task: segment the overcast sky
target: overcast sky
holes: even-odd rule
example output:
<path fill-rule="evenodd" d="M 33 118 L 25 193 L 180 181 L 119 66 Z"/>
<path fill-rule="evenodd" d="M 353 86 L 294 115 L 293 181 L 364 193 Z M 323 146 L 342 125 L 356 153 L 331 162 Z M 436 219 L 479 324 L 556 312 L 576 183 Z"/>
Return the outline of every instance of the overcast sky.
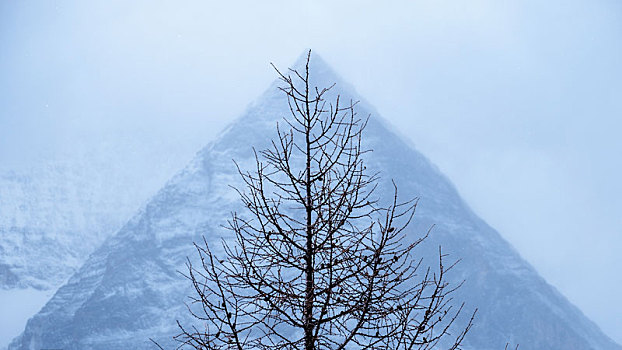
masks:
<path fill-rule="evenodd" d="M 120 162 L 134 163 L 140 158 L 174 156 L 181 166 L 264 90 L 275 77 L 269 62 L 285 68 L 306 48 L 313 48 L 450 178 L 473 209 L 510 241 L 535 268 L 615 340 L 622 343 L 622 137 L 622 3 L 618 0 L 502 1 L 498 0 L 324 1 L 72 1 L 4 1 L 0 1 L 0 163 L 3 168 L 26 168 L 41 161 L 116 142 L 119 149 L 132 148 L 132 152 L 118 157 Z M 144 170 L 136 172 L 137 177 L 149 174 L 148 161 Z"/>

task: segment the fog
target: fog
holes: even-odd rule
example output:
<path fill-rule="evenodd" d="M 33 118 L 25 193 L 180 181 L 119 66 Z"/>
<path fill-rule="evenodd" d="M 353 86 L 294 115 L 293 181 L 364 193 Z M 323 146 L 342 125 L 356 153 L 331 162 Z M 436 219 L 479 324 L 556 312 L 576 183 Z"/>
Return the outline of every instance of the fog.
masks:
<path fill-rule="evenodd" d="M 483 219 L 500 231 L 537 270 L 617 342 L 622 343 L 622 254 L 622 117 L 622 2 L 615 0 L 500 1 L 496 0 L 452 1 L 303 1 L 229 2 L 192 1 L 0 1 L 0 167 L 18 170 L 49 159 L 75 156 L 106 144 L 123 151 L 116 158 L 131 170 L 137 183 L 154 169 L 149 164 L 174 157 L 175 166 L 182 167 L 198 149 L 211 140 L 276 78 L 268 62 L 286 68 L 308 47 L 316 51 L 371 104 L 454 182 L 462 196 Z"/>

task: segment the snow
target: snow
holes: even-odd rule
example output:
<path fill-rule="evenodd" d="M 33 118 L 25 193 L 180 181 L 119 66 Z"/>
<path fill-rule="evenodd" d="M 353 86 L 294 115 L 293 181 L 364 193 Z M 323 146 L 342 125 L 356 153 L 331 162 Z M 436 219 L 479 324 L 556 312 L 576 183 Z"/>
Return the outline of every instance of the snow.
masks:
<path fill-rule="evenodd" d="M 93 149 L 81 149 L 79 154 L 60 154 L 55 158 L 42 158 L 39 164 L 17 169 L 10 169 L 0 166 L 0 294 L 0 312 L 2 339 L 1 343 L 5 344 L 24 328 L 26 320 L 34 315 L 66 280 L 79 269 L 91 253 L 108 237 L 115 233 L 147 198 L 153 194 L 178 167 L 175 163 L 144 161 L 153 164 L 154 174 L 136 184 L 138 177 L 128 176 L 128 172 L 149 169 L 140 163 L 128 166 L 120 151 L 104 143 Z M 129 145 L 118 146 L 133 149 Z M 32 304 L 24 301 L 32 299 Z"/>

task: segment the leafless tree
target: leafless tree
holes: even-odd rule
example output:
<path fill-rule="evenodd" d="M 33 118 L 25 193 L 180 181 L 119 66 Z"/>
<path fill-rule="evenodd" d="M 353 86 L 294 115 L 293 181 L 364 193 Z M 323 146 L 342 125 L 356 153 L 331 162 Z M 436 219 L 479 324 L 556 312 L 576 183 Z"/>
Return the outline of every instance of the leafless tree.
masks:
<path fill-rule="evenodd" d="M 367 119 L 359 119 L 355 111 L 356 102 L 343 103 L 338 96 L 329 102 L 326 97 L 332 86 L 324 88 L 311 87 L 308 52 L 305 71 L 289 70 L 286 74 L 275 68 L 283 84 L 280 90 L 287 95 L 291 114 L 285 120 L 286 130 L 277 125 L 277 136 L 269 148 L 255 153 L 256 167 L 252 172 L 237 168 L 245 183 L 245 188 L 237 190 L 246 209 L 243 213 L 234 213 L 226 226 L 236 239 L 224 242 L 220 257 L 204 242 L 195 245 L 202 262 L 198 266 L 189 260 L 187 276 L 195 288 L 188 308 L 201 327 L 179 325 L 181 332 L 176 338 L 180 348 L 209 349 L 407 349 L 458 348 L 472 325 L 474 315 L 465 315 L 463 326 L 457 326 L 465 304 L 454 303 L 452 293 L 460 286 L 447 283 L 446 275 L 455 264 L 445 264 L 446 257 L 439 247 L 437 267 L 425 267 L 422 259 L 415 256 L 415 249 L 429 234 L 413 241 L 407 238 L 406 229 L 413 218 L 417 200 L 399 201 L 395 183 L 388 205 L 383 207 L 376 197 L 378 174 L 368 173 L 364 160 L 366 152 L 361 143 Z"/>

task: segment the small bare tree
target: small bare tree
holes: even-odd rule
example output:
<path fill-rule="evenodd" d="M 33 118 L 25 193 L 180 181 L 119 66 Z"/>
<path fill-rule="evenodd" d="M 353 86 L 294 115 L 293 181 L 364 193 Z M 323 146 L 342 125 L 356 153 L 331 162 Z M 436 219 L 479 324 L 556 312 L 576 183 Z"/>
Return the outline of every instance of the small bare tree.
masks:
<path fill-rule="evenodd" d="M 405 230 L 413 218 L 417 200 L 399 201 L 395 184 L 389 205 L 383 208 L 374 196 L 379 175 L 367 173 L 361 141 L 367 119 L 357 119 L 354 102 L 343 104 L 338 95 L 331 103 L 325 99 L 331 87 L 321 88 L 310 86 L 309 51 L 305 71 L 290 70 L 286 75 L 275 68 L 283 83 L 280 90 L 287 95 L 291 114 L 285 131 L 277 125 L 277 137 L 268 149 L 255 153 L 256 169 L 246 172 L 237 167 L 247 187 L 237 191 L 247 211 L 246 215 L 234 214 L 227 226 L 235 236 L 235 241 L 223 241 L 223 253 L 218 258 L 206 242 L 195 245 L 201 260 L 200 267 L 188 262 L 188 276 L 196 293 L 191 297 L 190 312 L 202 324 L 200 328 L 180 325 L 181 333 L 176 338 L 181 348 L 208 349 L 368 349 L 429 349 L 441 346 L 457 350 L 472 325 L 474 313 L 461 328 L 456 325 L 464 305 L 453 305 L 451 294 L 458 286 L 450 286 L 445 277 L 453 265 L 447 266 L 440 248 L 437 268 L 424 267 L 421 260 L 414 257 L 414 249 L 426 238 L 427 234 L 413 242 L 407 239 Z"/>

